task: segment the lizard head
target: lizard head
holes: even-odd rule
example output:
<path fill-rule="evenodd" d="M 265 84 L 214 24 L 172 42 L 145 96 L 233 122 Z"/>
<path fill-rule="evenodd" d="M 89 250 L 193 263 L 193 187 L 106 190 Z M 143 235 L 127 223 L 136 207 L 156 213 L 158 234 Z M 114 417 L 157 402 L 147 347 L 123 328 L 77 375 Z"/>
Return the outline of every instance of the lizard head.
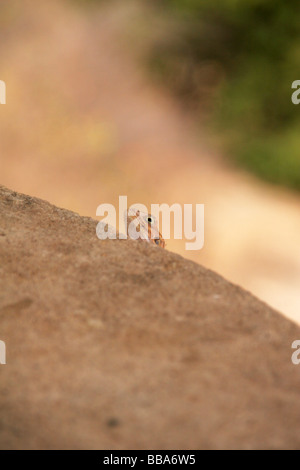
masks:
<path fill-rule="evenodd" d="M 130 236 L 130 225 L 133 224 L 135 232 L 140 232 L 139 238 L 146 241 L 154 244 L 163 248 L 165 248 L 165 241 L 160 233 L 158 228 L 158 224 L 156 218 L 150 214 L 146 213 L 134 208 L 130 208 L 125 214 L 127 221 L 127 235 Z"/>

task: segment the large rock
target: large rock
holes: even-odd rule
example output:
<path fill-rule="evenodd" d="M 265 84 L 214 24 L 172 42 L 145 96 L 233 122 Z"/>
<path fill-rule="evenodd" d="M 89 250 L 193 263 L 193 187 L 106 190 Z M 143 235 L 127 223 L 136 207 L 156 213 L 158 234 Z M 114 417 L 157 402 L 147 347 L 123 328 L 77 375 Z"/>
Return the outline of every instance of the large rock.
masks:
<path fill-rule="evenodd" d="M 0 187 L 0 340 L 5 341 L 7 349 L 7 365 L 0 365 L 0 445 L 2 449 L 103 448 L 109 449 L 278 448 L 299 448 L 300 388 L 300 369 L 291 362 L 291 342 L 300 338 L 299 328 L 248 293 L 212 272 L 179 256 L 146 243 L 130 240 L 98 240 L 95 233 L 96 221 L 53 206 L 46 202 Z"/>

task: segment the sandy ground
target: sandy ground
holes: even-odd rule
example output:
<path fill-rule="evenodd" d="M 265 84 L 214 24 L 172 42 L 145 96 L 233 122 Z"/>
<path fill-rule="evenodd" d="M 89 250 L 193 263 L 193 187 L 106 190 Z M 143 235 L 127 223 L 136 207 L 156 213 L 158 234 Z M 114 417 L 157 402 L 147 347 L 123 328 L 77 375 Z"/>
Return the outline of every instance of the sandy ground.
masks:
<path fill-rule="evenodd" d="M 298 367 L 291 362 L 291 343 L 300 337 L 300 328 L 248 293 L 214 273 L 180 256 L 144 242 L 129 240 L 98 240 L 95 233 L 96 221 L 55 207 L 46 202 L 0 188 L 0 306 L 1 338 L 6 344 L 7 356 L 6 365 L 0 365 L 0 449 L 300 449 L 299 423 L 300 407 L 299 396 L 300 376 Z"/>
<path fill-rule="evenodd" d="M 300 197 L 289 192 L 269 186 L 226 165 L 220 155 L 206 143 L 204 136 L 197 134 L 193 122 L 164 91 L 151 85 L 137 62 L 132 40 L 132 32 L 139 23 L 140 13 L 134 6 L 116 4 L 112 2 L 89 16 L 63 2 L 47 3 L 27 0 L 21 3 L 13 1 L 1 6 L 0 59 L 2 78 L 7 84 L 7 104 L 0 107 L 0 138 L 1 182 L 11 188 L 40 197 L 84 215 L 95 216 L 97 205 L 106 202 L 118 205 L 118 195 L 127 194 L 130 203 L 205 203 L 205 248 L 198 252 L 185 252 L 184 241 L 168 241 L 168 249 L 213 269 L 246 288 L 291 318 L 300 321 L 300 297 L 299 293 L 300 265 L 299 235 L 300 231 Z"/>

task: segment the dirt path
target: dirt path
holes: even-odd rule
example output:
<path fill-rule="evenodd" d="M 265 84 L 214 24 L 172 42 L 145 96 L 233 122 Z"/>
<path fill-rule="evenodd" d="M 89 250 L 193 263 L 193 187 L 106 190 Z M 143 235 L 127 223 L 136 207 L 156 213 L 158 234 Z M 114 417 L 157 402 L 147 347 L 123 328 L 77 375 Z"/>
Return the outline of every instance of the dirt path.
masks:
<path fill-rule="evenodd" d="M 195 130 L 191 121 L 164 92 L 151 86 L 135 61 L 124 38 L 128 29 L 133 28 L 139 17 L 135 8 L 126 9 L 113 3 L 87 17 L 78 9 L 54 2 L 43 6 L 36 1 L 21 2 L 11 1 L 1 16 L 16 34 L 9 34 L 5 28 L 1 31 L 1 66 L 8 89 L 7 105 L 0 108 L 0 126 L 1 182 L 11 188 L 46 199 L 55 204 L 95 217 L 96 207 L 103 202 L 117 204 L 119 195 L 127 194 L 130 202 L 205 203 L 205 248 L 199 252 L 184 252 L 184 242 L 169 241 L 168 248 L 215 270 L 232 281 L 238 283 L 293 319 L 300 321 L 300 297 L 299 293 L 300 265 L 299 235 L 300 231 L 300 198 L 286 191 L 268 186 L 243 173 L 226 166 L 199 138 L 195 138 Z"/>

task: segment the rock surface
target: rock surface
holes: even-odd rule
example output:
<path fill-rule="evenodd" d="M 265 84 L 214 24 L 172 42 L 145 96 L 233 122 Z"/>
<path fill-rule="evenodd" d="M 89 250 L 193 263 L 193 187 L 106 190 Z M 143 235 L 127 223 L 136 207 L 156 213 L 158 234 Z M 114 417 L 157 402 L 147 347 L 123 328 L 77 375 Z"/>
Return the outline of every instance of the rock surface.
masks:
<path fill-rule="evenodd" d="M 13 192 L 0 186 L 0 339 L 6 342 L 8 364 L 0 366 L 0 448 L 5 449 L 142 449 L 299 448 L 300 388 L 300 369 L 291 362 L 291 342 L 300 338 L 300 328 L 249 294 L 216 274 L 175 254 L 142 242 L 118 240 L 99 241 L 95 235 L 96 221 L 55 207 L 44 201 Z"/>

